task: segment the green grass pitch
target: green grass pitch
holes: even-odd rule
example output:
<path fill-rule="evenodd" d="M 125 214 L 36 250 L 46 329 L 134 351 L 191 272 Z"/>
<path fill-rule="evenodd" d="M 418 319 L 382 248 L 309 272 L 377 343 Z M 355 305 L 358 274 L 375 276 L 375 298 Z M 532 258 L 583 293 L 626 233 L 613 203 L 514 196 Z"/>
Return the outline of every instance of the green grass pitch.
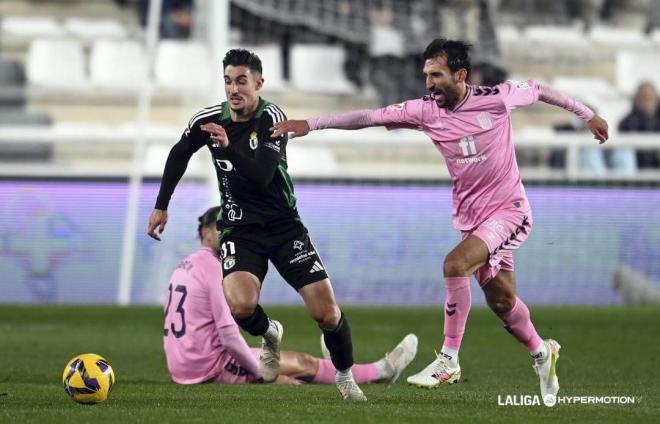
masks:
<path fill-rule="evenodd" d="M 634 405 L 499 406 L 497 396 L 538 394 L 538 383 L 525 350 L 506 333 L 492 313 L 484 309 L 474 309 L 471 313 L 461 355 L 463 382 L 438 390 L 424 390 L 405 385 L 405 378 L 427 364 L 441 341 L 443 311 L 439 308 L 344 308 L 352 325 L 356 361 L 367 362 L 379 358 L 409 332 L 415 332 L 421 340 L 417 357 L 395 385 L 370 385 L 363 388 L 370 401 L 363 404 L 347 404 L 341 400 L 334 386 L 279 386 L 269 385 L 225 386 L 215 385 L 179 386 L 169 381 L 162 350 L 162 312 L 157 308 L 0 306 L 0 423 L 61 422 L 249 423 L 254 422 L 291 423 L 348 423 L 531 422 L 543 421 L 564 422 L 660 422 L 660 312 L 656 309 L 622 308 L 532 308 L 533 318 L 542 336 L 555 338 L 563 345 L 558 367 L 561 387 L 560 395 L 583 396 L 636 396 Z M 109 401 L 93 406 L 77 405 L 66 396 L 61 383 L 61 374 L 67 360 L 84 351 L 104 355 L 115 369 L 117 382 Z M 282 321 L 285 327 L 283 348 L 319 354 L 319 331 L 302 307 L 267 307 L 269 315 Z M 249 344 L 256 344 L 259 340 L 248 337 Z"/>

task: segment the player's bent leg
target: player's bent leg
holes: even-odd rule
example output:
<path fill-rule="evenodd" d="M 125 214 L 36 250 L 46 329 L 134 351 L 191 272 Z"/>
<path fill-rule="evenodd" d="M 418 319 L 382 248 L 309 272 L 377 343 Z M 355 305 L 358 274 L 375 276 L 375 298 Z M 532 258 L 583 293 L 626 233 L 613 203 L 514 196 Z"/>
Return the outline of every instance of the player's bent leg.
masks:
<path fill-rule="evenodd" d="M 258 277 L 249 272 L 237 271 L 225 276 L 223 283 L 224 293 L 233 316 L 238 325 L 247 332 L 255 336 L 262 336 L 262 347 L 260 359 L 263 381 L 272 382 L 276 380 L 279 373 L 280 347 L 284 329 L 280 323 L 269 318 L 258 303 L 261 283 Z"/>
<path fill-rule="evenodd" d="M 307 353 L 292 351 L 281 351 L 280 355 L 280 374 L 290 377 L 307 381 L 311 381 L 317 374 L 319 370 L 319 359 Z"/>
<path fill-rule="evenodd" d="M 503 322 L 506 330 L 525 346 L 534 360 L 534 369 L 539 378 L 542 397 L 545 403 L 552 404 L 559 389 L 558 379 L 556 369 L 560 346 L 555 340 L 549 339 L 544 341 L 539 336 L 532 322 L 529 310 L 525 303 L 515 295 L 515 276 L 513 271 L 500 270 L 495 277 L 487 282 L 483 287 L 487 302 L 491 308 L 500 318 Z"/>
<path fill-rule="evenodd" d="M 243 271 L 237 271 L 223 277 L 223 288 L 226 299 L 231 311 L 232 315 L 235 319 L 245 319 L 252 316 L 259 301 L 261 283 L 257 276 L 249 272 Z"/>
<path fill-rule="evenodd" d="M 333 365 L 337 369 L 336 382 L 343 399 L 354 401 L 366 401 L 366 398 L 354 379 L 351 369 L 354 363 L 351 333 L 348 321 L 344 314 L 340 311 L 336 303 L 330 280 L 328 278 L 305 285 L 298 290 L 312 316 L 316 320 L 323 332 L 325 341 L 330 354 Z"/>

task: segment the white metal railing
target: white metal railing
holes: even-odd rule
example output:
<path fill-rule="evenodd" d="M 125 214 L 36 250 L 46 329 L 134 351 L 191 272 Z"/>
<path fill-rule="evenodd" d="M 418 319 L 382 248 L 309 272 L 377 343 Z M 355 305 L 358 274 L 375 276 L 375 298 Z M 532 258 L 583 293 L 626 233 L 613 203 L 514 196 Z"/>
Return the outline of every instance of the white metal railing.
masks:
<path fill-rule="evenodd" d="M 579 169 L 578 155 L 581 148 L 590 147 L 608 149 L 621 148 L 660 149 L 660 134 L 652 135 L 613 134 L 607 143 L 600 145 L 587 133 L 567 134 L 563 133 L 529 134 L 523 133 L 514 140 L 517 149 L 566 149 L 566 169 L 557 171 L 542 167 L 527 170 L 522 174 L 528 179 L 558 179 L 581 180 L 587 179 L 650 180 L 660 181 L 660 170 L 650 170 L 631 175 L 613 173 L 597 174 Z M 310 151 L 309 161 L 322 160 L 313 156 L 314 148 L 332 152 L 340 148 L 355 147 L 356 155 L 360 155 L 360 149 L 380 147 L 384 150 L 410 148 L 437 155 L 441 165 L 441 157 L 427 137 L 421 132 L 407 130 L 387 131 L 382 128 L 368 128 L 357 131 L 326 130 L 311 133 L 306 137 L 290 141 L 288 149 L 301 152 Z M 5 143 L 29 143 L 59 145 L 112 146 L 124 145 L 128 149 L 132 148 L 139 130 L 139 126 L 129 125 L 120 126 L 75 124 L 58 124 L 51 127 L 0 127 L 0 151 Z M 314 167 L 314 171 L 297 172 L 295 164 L 291 164 L 292 175 L 305 177 L 380 178 L 446 178 L 447 174 L 443 166 L 428 170 L 408 161 L 395 169 L 384 167 L 371 167 L 343 169 L 340 162 L 336 171 L 326 167 Z M 128 174 L 131 164 L 127 162 L 124 169 L 110 171 L 96 166 L 92 169 L 60 166 L 56 163 L 39 165 L 39 170 L 32 164 L 0 164 L 0 175 L 65 175 L 69 172 L 76 176 L 87 175 Z M 160 125 L 146 127 L 145 141 L 149 146 L 170 147 L 179 139 L 182 129 L 177 127 Z M 201 176 L 208 175 L 204 171 Z"/>

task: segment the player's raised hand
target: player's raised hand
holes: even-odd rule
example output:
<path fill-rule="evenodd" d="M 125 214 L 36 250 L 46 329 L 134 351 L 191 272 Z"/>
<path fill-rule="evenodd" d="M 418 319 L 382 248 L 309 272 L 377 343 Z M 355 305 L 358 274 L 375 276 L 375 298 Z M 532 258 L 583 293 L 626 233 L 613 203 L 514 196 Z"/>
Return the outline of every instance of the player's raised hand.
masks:
<path fill-rule="evenodd" d="M 296 137 L 301 137 L 307 135 L 310 131 L 309 125 L 306 120 L 288 120 L 276 123 L 271 129 L 273 131 L 271 135 L 272 138 L 276 138 L 282 136 L 280 135 L 289 133 L 289 138 L 292 139 Z"/>
<path fill-rule="evenodd" d="M 594 138 L 599 141 L 599 144 L 601 144 L 608 140 L 608 125 L 606 121 L 598 115 L 595 115 L 587 122 L 587 126 L 592 133 L 594 134 Z"/>
<path fill-rule="evenodd" d="M 218 143 L 222 149 L 227 148 L 229 144 L 228 137 L 223 127 L 218 124 L 214 123 L 208 123 L 201 126 L 200 129 L 210 134 L 210 138 L 214 143 Z"/>
<path fill-rule="evenodd" d="M 154 209 L 151 214 L 149 218 L 148 227 L 148 235 L 156 240 L 160 241 L 161 239 L 159 235 L 163 232 L 168 219 L 168 214 L 166 210 Z M 155 232 L 158 227 L 158 234 Z"/>

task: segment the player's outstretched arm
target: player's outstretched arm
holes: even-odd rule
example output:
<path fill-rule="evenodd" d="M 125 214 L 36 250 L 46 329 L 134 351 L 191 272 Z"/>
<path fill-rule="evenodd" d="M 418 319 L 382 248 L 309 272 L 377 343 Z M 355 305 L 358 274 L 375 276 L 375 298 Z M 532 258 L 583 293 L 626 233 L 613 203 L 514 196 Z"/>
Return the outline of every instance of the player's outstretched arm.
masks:
<path fill-rule="evenodd" d="M 586 122 L 587 126 L 597 140 L 602 144 L 608 139 L 608 126 L 606 121 L 594 113 L 590 108 L 566 94 L 544 84 L 538 84 L 539 100 L 552 105 L 560 107 L 575 114 L 584 121 Z"/>
<path fill-rule="evenodd" d="M 368 109 L 338 113 L 331 115 L 315 117 L 304 120 L 288 120 L 276 123 L 271 129 L 273 131 L 271 137 L 275 138 L 288 133 L 290 138 L 300 137 L 306 135 L 311 131 L 323 129 L 335 129 L 354 130 L 368 127 L 386 125 L 392 123 L 399 123 L 405 120 L 405 117 L 400 114 L 387 114 L 386 108 L 370 110 Z"/>
<path fill-rule="evenodd" d="M 161 239 L 159 235 L 163 233 L 166 224 L 168 219 L 168 215 L 167 210 L 154 209 L 151 214 L 149 218 L 148 227 L 148 235 L 156 240 L 160 241 Z M 156 229 L 158 229 L 158 234 L 156 234 Z"/>

